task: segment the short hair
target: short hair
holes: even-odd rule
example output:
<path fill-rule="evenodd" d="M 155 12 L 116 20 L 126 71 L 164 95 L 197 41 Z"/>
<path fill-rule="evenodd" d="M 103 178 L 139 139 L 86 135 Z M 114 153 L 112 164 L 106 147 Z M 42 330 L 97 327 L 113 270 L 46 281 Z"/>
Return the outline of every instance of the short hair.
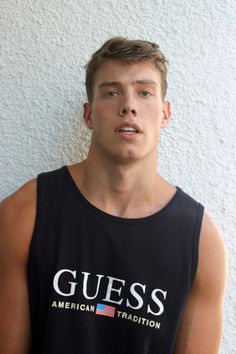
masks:
<path fill-rule="evenodd" d="M 102 65 L 107 59 L 116 60 L 122 61 L 128 63 L 134 63 L 141 62 L 152 61 L 154 65 L 161 75 L 161 80 L 162 98 L 164 99 L 166 94 L 167 88 L 167 66 L 168 62 L 164 55 L 160 50 L 158 44 L 144 40 L 130 40 L 126 38 L 122 37 L 113 37 L 106 41 L 91 57 L 91 58 L 85 67 L 86 69 L 86 90 L 89 103 L 93 101 L 93 88 L 96 75 L 98 71 Z"/>

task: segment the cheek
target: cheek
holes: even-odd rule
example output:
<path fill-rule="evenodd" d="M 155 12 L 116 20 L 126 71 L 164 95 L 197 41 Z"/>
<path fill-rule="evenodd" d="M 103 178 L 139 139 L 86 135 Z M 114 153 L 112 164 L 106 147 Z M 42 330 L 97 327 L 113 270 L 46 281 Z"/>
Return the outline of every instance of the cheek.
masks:
<path fill-rule="evenodd" d="M 91 118 L 93 129 L 94 130 L 101 133 L 103 131 L 105 132 L 112 124 L 112 120 L 111 118 L 112 116 L 107 109 L 104 109 L 104 107 L 100 107 L 97 105 L 92 112 L 91 117 Z M 106 126 L 106 130 L 105 128 Z"/>
<path fill-rule="evenodd" d="M 156 99 L 153 99 L 145 102 L 144 103 L 144 104 L 140 106 L 140 109 L 143 109 L 141 110 L 146 112 L 144 113 L 151 114 L 153 116 L 158 116 L 158 117 L 162 114 L 163 106 L 160 101 L 158 103 Z"/>
<path fill-rule="evenodd" d="M 145 126 L 146 126 L 148 134 L 149 134 L 150 139 L 155 139 L 153 140 L 159 139 L 160 134 L 161 130 L 161 115 L 159 111 L 158 113 L 150 115 L 149 116 L 147 119 Z"/>
<path fill-rule="evenodd" d="M 95 117 L 106 117 L 106 116 L 111 114 L 112 112 L 114 115 L 116 107 L 114 103 L 115 102 L 106 102 L 106 104 L 102 103 L 97 103 L 93 108 L 93 113 Z"/>
<path fill-rule="evenodd" d="M 142 112 L 141 113 L 141 117 L 146 117 L 145 122 L 145 124 L 152 126 L 154 130 L 157 129 L 159 129 L 161 125 L 163 114 L 161 108 L 157 108 L 156 105 L 154 105 L 150 107 L 150 106 Z"/>

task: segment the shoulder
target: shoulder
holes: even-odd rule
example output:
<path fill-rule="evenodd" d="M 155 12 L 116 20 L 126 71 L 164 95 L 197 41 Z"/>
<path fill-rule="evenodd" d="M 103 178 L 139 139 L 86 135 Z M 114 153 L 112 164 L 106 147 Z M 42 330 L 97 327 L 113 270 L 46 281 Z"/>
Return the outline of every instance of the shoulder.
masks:
<path fill-rule="evenodd" d="M 0 212 L 1 220 L 4 224 L 13 223 L 17 222 L 21 218 L 29 215 L 35 207 L 36 203 L 36 195 L 37 183 L 35 179 L 30 181 L 25 184 L 15 192 L 9 196 L 4 199 L 0 204 Z"/>
<path fill-rule="evenodd" d="M 217 298 L 219 302 L 223 297 L 225 289 L 227 273 L 227 256 L 226 247 L 222 236 L 218 228 L 211 218 L 209 217 L 207 213 L 204 213 L 202 223 L 200 235 L 199 250 L 199 254 L 198 267 L 195 280 L 195 289 L 203 293 L 207 297 L 209 297 L 212 301 Z"/>
<path fill-rule="evenodd" d="M 208 249 L 208 253 L 213 246 L 213 251 L 220 251 L 224 253 L 225 253 L 225 245 L 222 234 L 221 233 L 215 223 L 209 216 L 206 212 L 204 212 L 200 236 L 201 246 L 201 252 L 206 251 L 206 249 Z"/>
<path fill-rule="evenodd" d="M 31 239 L 33 231 L 36 212 L 36 204 L 37 184 L 36 180 L 31 180 L 14 193 L 3 200 L 0 204 L 0 248 L 6 256 L 14 258 L 25 262 L 28 255 L 28 249 Z"/>

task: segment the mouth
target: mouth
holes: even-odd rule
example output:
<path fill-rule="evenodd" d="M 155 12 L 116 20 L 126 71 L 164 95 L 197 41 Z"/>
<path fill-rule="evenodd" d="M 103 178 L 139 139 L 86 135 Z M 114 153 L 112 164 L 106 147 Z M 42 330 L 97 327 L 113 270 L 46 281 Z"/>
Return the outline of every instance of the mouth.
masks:
<path fill-rule="evenodd" d="M 126 124 L 124 123 L 116 128 L 115 131 L 116 133 L 124 135 L 131 135 L 129 136 L 135 135 L 143 133 L 142 132 L 138 125 L 134 124 Z"/>

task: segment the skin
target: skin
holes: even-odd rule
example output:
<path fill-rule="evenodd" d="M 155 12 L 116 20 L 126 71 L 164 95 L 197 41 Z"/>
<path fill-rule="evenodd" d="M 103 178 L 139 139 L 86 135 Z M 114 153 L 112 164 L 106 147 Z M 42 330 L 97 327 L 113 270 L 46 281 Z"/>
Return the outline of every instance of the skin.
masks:
<path fill-rule="evenodd" d="M 157 147 L 162 129 L 167 127 L 170 119 L 170 103 L 162 100 L 160 80 L 160 75 L 150 62 L 131 64 L 125 64 L 118 61 L 107 60 L 102 66 L 95 77 L 93 101 L 84 104 L 84 119 L 88 128 L 92 130 L 92 137 L 87 159 L 81 163 L 69 167 L 70 174 L 85 197 L 97 207 L 113 215 L 129 218 L 143 217 L 152 214 L 165 206 L 176 192 L 176 188 L 163 179 L 156 171 Z M 29 182 L 0 204 L 0 279 L 1 287 L 0 310 L 1 315 L 0 330 L 0 354 L 27 354 L 30 343 L 30 332 L 26 270 L 29 248 L 35 222 L 36 194 L 36 180 Z M 223 303 L 227 270 L 226 252 L 223 240 L 218 230 L 208 215 L 204 214 L 200 237 L 198 269 L 179 329 L 174 354 L 219 354 L 222 333 L 223 313 Z M 121 132 L 116 128 L 127 125 L 132 127 L 135 123 L 139 130 L 138 134 Z"/>

